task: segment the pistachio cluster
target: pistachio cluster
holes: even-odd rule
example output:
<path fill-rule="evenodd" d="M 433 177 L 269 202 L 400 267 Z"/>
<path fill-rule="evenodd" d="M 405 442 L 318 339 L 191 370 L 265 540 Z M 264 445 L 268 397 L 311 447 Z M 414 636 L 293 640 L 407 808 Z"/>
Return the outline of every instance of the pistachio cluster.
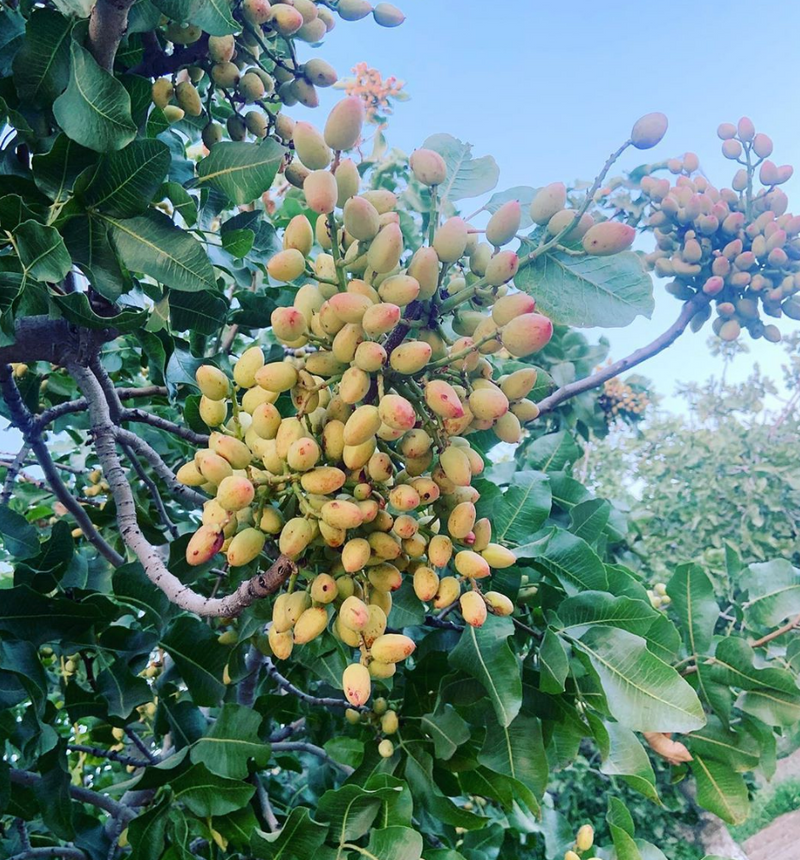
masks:
<path fill-rule="evenodd" d="M 666 163 L 669 170 L 678 177 L 673 186 L 668 179 L 645 175 L 640 184 L 648 204 L 648 225 L 653 229 L 658 249 L 644 258 L 649 267 L 662 277 L 673 277 L 666 289 L 681 300 L 703 293 L 715 304 L 714 332 L 725 341 L 735 340 L 745 328 L 752 337 L 777 342 L 781 336 L 777 327 L 764 321 L 762 316 L 800 318 L 800 235 L 800 217 L 788 212 L 788 198 L 779 186 L 792 176 L 792 166 L 778 166 L 769 159 L 774 146 L 767 134 L 757 133 L 751 120 L 743 116 L 737 124 L 723 123 L 718 130 L 724 156 L 740 164 L 729 187 L 718 189 L 699 173 L 699 159 L 692 153 Z M 710 304 L 701 307 L 691 325 L 697 330 L 711 315 Z"/>
<path fill-rule="evenodd" d="M 291 140 L 294 121 L 279 109 L 299 104 L 313 108 L 319 105 L 318 89 L 334 86 L 338 78 L 336 71 L 325 59 L 315 57 L 302 64 L 297 61 L 293 44 L 297 40 L 316 45 L 336 26 L 336 17 L 348 22 L 371 16 L 379 26 L 397 27 L 405 18 L 394 5 L 381 2 L 374 7 L 365 0 L 339 0 L 334 13 L 326 3 L 309 0 L 243 0 L 230 6 L 230 14 L 240 32 L 233 34 L 225 31 L 205 32 L 200 26 L 166 19 L 160 34 L 164 43 L 179 47 L 187 57 L 186 63 L 171 75 L 155 79 L 152 89 L 152 100 L 169 122 L 177 122 L 187 117 L 205 117 L 207 122 L 202 131 L 202 140 L 208 149 L 225 137 L 235 141 L 272 136 L 287 144 Z M 218 91 L 227 99 L 212 105 L 212 98 Z"/>

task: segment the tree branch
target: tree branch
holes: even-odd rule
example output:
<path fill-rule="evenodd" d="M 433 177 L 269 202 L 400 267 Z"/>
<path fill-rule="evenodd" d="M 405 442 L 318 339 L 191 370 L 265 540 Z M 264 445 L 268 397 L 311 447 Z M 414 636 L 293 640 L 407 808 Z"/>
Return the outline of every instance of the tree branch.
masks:
<path fill-rule="evenodd" d="M 41 430 L 48 424 L 65 415 L 87 410 L 87 403 L 84 397 L 75 400 L 55 405 L 45 410 L 34 418 Z M 167 396 L 167 388 L 160 386 L 148 386 L 139 388 L 117 388 L 117 395 L 121 400 L 139 398 L 146 398 L 156 396 Z"/>
<path fill-rule="evenodd" d="M 121 420 L 147 424 L 175 435 L 195 445 L 206 446 L 209 440 L 209 435 L 194 432 L 190 428 L 180 425 L 161 417 L 137 408 L 124 408 L 121 413 Z"/>
<path fill-rule="evenodd" d="M 134 816 L 133 810 L 129 807 L 116 801 L 108 795 L 79 786 L 69 785 L 69 792 L 72 798 L 78 801 L 95 806 L 118 818 L 121 817 L 130 818 Z M 10 773 L 10 783 L 31 788 L 35 788 L 43 779 L 40 775 L 28 771 L 11 768 Z"/>
<path fill-rule="evenodd" d="M 540 415 L 549 413 L 562 403 L 580 394 L 598 387 L 608 380 L 658 354 L 672 344 L 684 331 L 695 314 L 709 303 L 711 298 L 700 292 L 685 303 L 678 317 L 670 327 L 649 344 L 636 350 L 629 355 L 587 377 L 561 387 L 538 403 Z"/>
<path fill-rule="evenodd" d="M 150 764 L 155 764 L 159 762 L 159 757 L 149 749 L 142 739 L 139 736 L 132 728 L 126 727 L 124 731 L 126 735 L 145 757 L 149 760 Z"/>
<path fill-rule="evenodd" d="M 307 703 L 316 706 L 332 708 L 348 708 L 352 707 L 345 699 L 341 699 L 330 697 L 320 697 L 312 695 L 301 690 L 279 672 L 270 659 L 266 658 L 264 662 L 265 667 L 268 675 L 273 678 L 281 689 Z M 366 706 L 361 706 L 353 709 L 365 711 L 369 710 Z"/>
<path fill-rule="evenodd" d="M 293 751 L 306 752 L 315 756 L 324 762 L 338 769 L 347 776 L 351 775 L 355 770 L 351 767 L 337 761 L 329 756 L 324 749 L 309 742 L 301 741 L 287 741 L 270 744 L 272 752 L 289 752 Z"/>
<path fill-rule="evenodd" d="M 288 557 L 281 555 L 267 571 L 258 574 L 245 582 L 232 594 L 222 598 L 209 598 L 194 591 L 168 570 L 159 554 L 144 536 L 137 522 L 135 500 L 116 450 L 115 441 L 117 434 L 103 390 L 98 380 L 90 370 L 74 362 L 70 362 L 69 369 L 87 400 L 97 455 L 116 504 L 118 525 L 124 542 L 141 563 L 150 581 L 163 591 L 171 601 L 183 609 L 204 616 L 236 616 L 246 607 L 277 590 L 297 568 Z"/>
<path fill-rule="evenodd" d="M 89 22 L 88 37 L 88 48 L 99 65 L 109 73 L 113 71 L 114 61 L 119 44 L 126 32 L 127 28 L 129 10 L 133 4 L 134 0 L 97 0 L 92 10 Z"/>
<path fill-rule="evenodd" d="M 44 858 L 61 857 L 67 860 L 86 860 L 86 856 L 83 851 L 75 847 L 63 846 L 50 846 L 46 847 L 28 848 L 12 856 L 7 860 L 28 860 L 28 858 Z"/>
<path fill-rule="evenodd" d="M 187 486 L 178 482 L 173 472 L 156 451 L 145 441 L 131 432 L 112 424 L 114 436 L 121 445 L 128 446 L 145 460 L 165 483 L 172 493 L 187 503 L 198 508 L 208 501 L 208 497 Z"/>
<path fill-rule="evenodd" d="M 72 515 L 86 538 L 113 566 L 118 567 L 124 563 L 124 558 L 115 551 L 99 534 L 82 505 L 71 494 L 61 479 L 35 420 L 23 402 L 9 367 L 4 365 L 0 371 L 0 388 L 14 423 L 20 430 L 43 471 L 46 480 L 56 497 Z"/>
<path fill-rule="evenodd" d="M 765 645 L 777 638 L 797 628 L 800 624 L 800 615 L 798 615 L 781 627 L 750 643 L 750 647 L 754 649 Z"/>
<path fill-rule="evenodd" d="M 0 499 L 0 505 L 7 505 L 11 496 L 14 483 L 22 470 L 30 450 L 29 444 L 25 442 L 20 449 L 18 453 L 11 462 L 7 466 L 7 470 Z"/>
<path fill-rule="evenodd" d="M 15 363 L 29 363 L 35 361 L 46 361 L 52 364 L 64 364 L 67 359 L 86 358 L 97 351 L 104 343 L 114 339 L 118 333 L 114 329 L 92 330 L 79 328 L 62 319 L 52 319 L 46 316 L 30 316 L 15 320 L 15 342 L 11 345 L 0 348 L 0 364 Z"/>
<path fill-rule="evenodd" d="M 139 760 L 113 750 L 80 744 L 67 744 L 67 750 L 74 752 L 85 753 L 100 758 L 104 758 L 122 764 L 139 768 L 148 766 L 151 762 L 147 760 Z"/>

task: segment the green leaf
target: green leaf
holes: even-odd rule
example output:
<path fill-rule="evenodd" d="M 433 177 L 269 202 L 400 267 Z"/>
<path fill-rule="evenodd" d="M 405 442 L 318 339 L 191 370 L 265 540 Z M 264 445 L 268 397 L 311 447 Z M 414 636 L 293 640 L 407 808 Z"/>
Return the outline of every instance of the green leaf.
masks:
<path fill-rule="evenodd" d="M 549 515 L 551 506 L 551 496 L 548 477 L 541 472 L 525 470 L 515 474 L 500 503 L 493 508 L 492 519 L 494 540 L 501 543 L 520 543 L 529 538 L 531 534 L 538 530 Z"/>
<path fill-rule="evenodd" d="M 171 799 L 165 795 L 156 803 L 150 807 L 143 813 L 135 817 L 128 826 L 128 839 L 132 848 L 131 860 L 158 860 L 162 855 L 164 847 L 168 817 L 171 806 Z"/>
<path fill-rule="evenodd" d="M 34 181 L 41 192 L 46 195 L 55 203 L 62 203 L 67 199 L 78 176 L 86 169 L 95 163 L 97 156 L 95 152 L 79 145 L 64 134 L 59 134 L 48 152 L 32 156 L 32 161 Z"/>
<path fill-rule="evenodd" d="M 747 787 L 742 776 L 725 763 L 695 756 L 691 766 L 697 785 L 697 802 L 704 808 L 712 812 L 727 823 L 735 825 L 744 821 L 749 815 L 749 801 Z"/>
<path fill-rule="evenodd" d="M 170 151 L 164 143 L 158 140 L 141 139 L 134 141 L 121 150 L 104 155 L 95 167 L 84 173 L 76 184 L 75 193 L 86 207 L 119 218 L 129 218 L 144 212 L 160 187 L 170 165 Z"/>
<path fill-rule="evenodd" d="M 97 682 L 98 690 L 105 699 L 108 705 L 108 713 L 112 716 L 127 720 L 135 708 L 143 703 L 151 701 L 152 695 L 149 685 L 144 678 L 134 675 L 123 659 L 115 659 L 112 664 L 97 675 Z"/>
<path fill-rule="evenodd" d="M 370 852 L 365 857 L 376 857 L 382 860 L 420 860 L 423 848 L 423 842 L 421 834 L 409 827 L 397 826 L 390 826 L 385 828 L 371 831 L 366 851 Z"/>
<path fill-rule="evenodd" d="M 175 800 L 184 803 L 191 812 L 200 817 L 224 815 L 244 807 L 255 793 L 255 786 L 240 780 L 227 779 L 212 773 L 202 763 L 193 765 L 171 781 Z"/>
<path fill-rule="evenodd" d="M 525 462 L 529 467 L 543 472 L 560 471 L 564 469 L 566 465 L 575 461 L 581 456 L 581 451 L 570 433 L 561 430 L 561 432 L 548 434 L 535 439 L 525 450 Z"/>
<path fill-rule="evenodd" d="M 229 231 L 222 235 L 222 248 L 232 256 L 240 259 L 246 256 L 252 248 L 255 235 L 253 231 L 245 228 L 246 229 L 233 230 Z"/>
<path fill-rule="evenodd" d="M 468 830 L 478 829 L 484 826 L 487 820 L 457 806 L 439 787 L 434 777 L 433 758 L 417 745 L 408 745 L 404 776 L 414 797 L 417 808 L 422 808 L 435 819 L 455 827 L 462 827 Z"/>
<path fill-rule="evenodd" d="M 739 772 L 753 771 L 758 766 L 760 758 L 760 749 L 758 741 L 749 733 L 733 731 L 724 727 L 720 721 L 714 717 L 710 717 L 705 727 L 687 736 L 686 740 L 689 748 L 693 755 L 700 755 L 705 759 L 715 759 L 723 762 Z"/>
<path fill-rule="evenodd" d="M 389 801 L 401 792 L 400 786 L 389 786 L 368 790 L 352 783 L 337 789 L 326 791 L 319 800 L 316 811 L 317 818 L 330 823 L 331 837 L 341 845 L 345 842 L 359 838 L 367 833 L 372 825 L 383 801 Z"/>
<path fill-rule="evenodd" d="M 436 758 L 440 760 L 448 760 L 453 756 L 459 746 L 469 740 L 471 734 L 469 725 L 450 704 L 445 704 L 434 712 L 423 716 L 421 720 L 421 728 L 433 739 Z"/>
<path fill-rule="evenodd" d="M 82 635 L 96 623 L 107 622 L 117 614 L 117 609 L 113 603 L 98 595 L 86 597 L 79 601 L 60 597 L 47 597 L 24 585 L 2 591 L 3 599 L 0 605 L 0 630 L 4 630 L 19 638 L 29 640 L 38 645 L 61 640 L 72 641 L 71 637 Z"/>
<path fill-rule="evenodd" d="M 483 207 L 488 212 L 493 213 L 497 211 L 501 206 L 510 201 L 515 200 L 520 203 L 521 211 L 520 229 L 524 229 L 532 225 L 532 220 L 530 216 L 530 205 L 537 193 L 540 189 L 527 186 L 515 186 L 503 192 L 496 192 Z"/>
<path fill-rule="evenodd" d="M 175 211 L 181 216 L 188 226 L 194 226 L 197 220 L 197 204 L 195 200 L 183 187 L 180 183 L 172 181 L 167 181 L 163 186 L 158 196 L 168 199 L 172 204 Z"/>
<path fill-rule="evenodd" d="M 549 573 L 557 580 L 569 595 L 574 595 L 582 591 L 606 591 L 608 586 L 605 568 L 599 557 L 587 543 L 578 537 L 562 529 L 557 529 L 535 558 L 535 564 Z"/>
<path fill-rule="evenodd" d="M 520 666 L 507 641 L 514 632 L 514 625 L 510 618 L 490 616 L 481 628 L 467 627 L 463 632 L 456 647 L 449 655 L 449 662 L 456 668 L 465 672 L 478 680 L 487 692 L 494 708 L 499 724 L 509 726 L 519 712 L 522 701 L 522 687 Z"/>
<path fill-rule="evenodd" d="M 570 529 L 575 535 L 592 544 L 600 537 L 608 522 L 611 511 L 611 504 L 605 499 L 592 499 L 574 506 L 570 512 Z"/>
<path fill-rule="evenodd" d="M 132 308 L 124 310 L 113 316 L 100 316 L 93 311 L 86 293 L 70 293 L 65 295 L 54 294 L 51 298 L 66 319 L 78 325 L 95 330 L 115 328 L 121 333 L 133 331 L 141 327 L 145 322 L 147 315 L 146 311 Z"/>
<path fill-rule="evenodd" d="M 24 41 L 26 21 L 22 14 L 16 9 L 6 8 L 4 14 L 0 16 L 0 77 L 9 77 L 12 72 L 13 59 Z"/>
<path fill-rule="evenodd" d="M 519 715 L 507 726 L 489 724 L 483 746 L 478 756 L 479 763 L 493 771 L 516 780 L 531 792 L 535 799 L 534 807 L 530 811 L 538 813 L 539 801 L 547 785 L 548 771 L 548 764 L 543 743 L 540 724 L 537 718 Z M 531 806 L 529 798 L 526 802 Z"/>
<path fill-rule="evenodd" d="M 25 39 L 13 60 L 14 78 L 17 92 L 21 101 L 40 107 L 48 107 L 62 93 L 68 83 L 70 70 L 70 55 L 69 38 L 73 21 L 56 11 L 45 9 L 35 9 L 28 20 Z"/>
<path fill-rule="evenodd" d="M 533 260 L 531 264 L 522 268 L 515 278 L 516 286 L 536 299 L 538 309 L 552 319 L 554 323 L 579 327 L 601 327 L 612 328 L 628 326 L 639 314 L 650 318 L 654 307 L 652 278 L 644 269 L 640 259 L 634 252 L 624 252 L 610 256 L 572 256 L 560 251 L 550 251 Z M 524 241 L 521 253 L 533 250 L 534 244 Z"/>
<path fill-rule="evenodd" d="M 619 723 L 613 722 L 600 723 L 600 730 L 603 734 L 602 743 L 599 743 L 603 760 L 600 769 L 602 773 L 612 776 L 618 776 L 633 788 L 652 801 L 659 802 L 655 781 L 655 775 L 648 754 L 634 732 Z"/>
<path fill-rule="evenodd" d="M 197 25 L 210 35 L 220 36 L 239 32 L 241 26 L 236 24 L 231 15 L 230 4 L 221 0 L 155 0 L 155 5 L 167 16 L 175 21 L 186 22 Z"/>
<path fill-rule="evenodd" d="M 797 684 L 797 676 L 786 669 L 769 667 L 755 668 L 756 653 L 742 637 L 730 636 L 719 641 L 710 670 L 711 678 L 717 683 L 749 690 L 769 687 L 793 695 L 800 694 Z"/>
<path fill-rule="evenodd" d="M 569 660 L 563 643 L 557 634 L 549 627 L 545 632 L 539 651 L 539 657 L 541 677 L 540 686 L 543 693 L 556 694 L 563 692 L 565 688 L 565 682 L 569 672 Z"/>
<path fill-rule="evenodd" d="M 15 242 L 25 278 L 31 277 L 36 280 L 51 282 L 61 282 L 71 268 L 71 259 L 60 234 L 54 227 L 45 226 L 33 220 L 29 220 L 19 225 L 14 232 Z"/>
<path fill-rule="evenodd" d="M 736 706 L 746 713 L 760 720 L 768 725 L 778 727 L 796 725 L 800 720 L 800 695 L 788 693 L 768 688 L 751 690 L 742 693 L 736 701 Z"/>
<path fill-rule="evenodd" d="M 574 641 L 575 647 L 585 654 L 600 679 L 610 712 L 620 723 L 636 731 L 687 732 L 700 728 L 706 723 L 703 709 L 693 689 L 673 668 L 660 660 L 649 651 L 645 640 L 627 631 L 611 627 L 597 628 L 587 631 L 581 639 Z"/>
<path fill-rule="evenodd" d="M 205 736 L 194 743 L 190 753 L 191 760 L 195 763 L 201 762 L 212 772 L 220 776 L 244 780 L 248 774 L 248 761 L 253 758 L 260 767 L 265 766 L 269 758 L 269 746 L 261 740 L 258 733 L 263 718 L 251 708 L 227 702 L 222 708 L 217 719 Z"/>
<path fill-rule="evenodd" d="M 53 104 L 53 113 L 63 132 L 79 144 L 99 152 L 108 152 L 121 149 L 134 139 L 137 129 L 131 117 L 131 102 L 129 94 L 118 80 L 99 66 L 91 55 L 73 38 L 70 48 L 70 74 L 68 88 Z"/>
<path fill-rule="evenodd" d="M 635 841 L 633 820 L 629 811 L 617 797 L 610 797 L 606 819 L 614 846 L 616 860 L 643 860 Z"/>
<path fill-rule="evenodd" d="M 445 161 L 447 172 L 445 181 L 438 189 L 439 201 L 455 201 L 479 196 L 490 191 L 496 186 L 499 175 L 499 168 L 493 157 L 489 155 L 473 159 L 471 145 L 460 141 L 448 134 L 440 133 L 428 137 L 423 144 L 423 148 L 431 149 L 439 153 Z"/>
<path fill-rule="evenodd" d="M 104 216 L 111 228 L 110 235 L 120 257 L 129 270 L 143 273 L 173 289 L 190 292 L 216 289 L 214 273 L 203 246 L 187 232 L 176 227 L 168 217 L 162 213 L 151 209 L 146 214 L 123 220 L 119 220 Z"/>
<path fill-rule="evenodd" d="M 250 203 L 270 188 L 286 150 L 272 138 L 267 138 L 261 143 L 236 142 L 224 141 L 215 145 L 208 156 L 198 163 L 198 178 L 196 183 L 198 187 L 210 186 L 221 192 L 233 203 L 239 205 Z"/>
<path fill-rule="evenodd" d="M 84 215 L 80 215 L 69 219 L 61 230 L 62 236 L 74 263 L 78 265 L 97 292 L 110 301 L 116 301 L 129 285 L 130 279 L 122 270 L 116 254 L 110 244 L 107 225 L 101 220 Z"/>
<path fill-rule="evenodd" d="M 202 706 L 215 706 L 225 693 L 225 686 L 222 681 L 222 675 L 230 652 L 229 648 L 219 644 L 215 633 L 197 618 L 182 616 L 173 621 L 162 640 L 161 644 L 172 657 L 196 704 Z"/>
<path fill-rule="evenodd" d="M 640 636 L 644 636 L 657 618 L 661 616 L 650 604 L 640 600 L 633 600 L 627 597 L 615 597 L 607 592 L 589 591 L 564 600 L 558 606 L 557 613 L 564 626 L 562 632 L 580 638 L 587 631 L 598 626 L 618 627 Z"/>
<path fill-rule="evenodd" d="M 800 613 L 800 571 L 785 559 L 775 559 L 764 563 L 749 565 L 741 580 L 741 587 L 747 590 L 749 599 L 744 606 L 747 625 L 762 625 L 773 628 L 790 616 Z"/>
<path fill-rule="evenodd" d="M 672 600 L 672 607 L 681 620 L 688 650 L 691 655 L 705 655 L 710 649 L 714 630 L 720 611 L 715 597 L 713 583 L 704 569 L 695 564 L 678 565 L 666 591 Z"/>
<path fill-rule="evenodd" d="M 216 292 L 206 290 L 199 292 L 172 291 L 169 295 L 170 319 L 172 329 L 176 331 L 195 331 L 202 334 L 211 335 L 215 334 L 225 322 L 228 306 L 228 302 L 225 297 Z"/>
<path fill-rule="evenodd" d="M 119 601 L 134 608 L 137 613 L 142 612 L 146 615 L 141 624 L 148 623 L 160 628 L 162 619 L 166 619 L 171 605 L 166 595 L 149 580 L 141 566 L 137 563 L 129 563 L 115 570 L 112 579 L 113 592 Z"/>
<path fill-rule="evenodd" d="M 37 531 L 23 516 L 6 505 L 1 505 L 0 510 L 0 532 L 5 550 L 11 555 L 18 559 L 26 559 L 38 555 L 40 548 Z"/>
<path fill-rule="evenodd" d="M 313 857 L 315 852 L 324 842 L 328 829 L 327 825 L 314 821 L 305 807 L 293 808 L 282 828 L 273 834 L 257 830 L 253 832 L 250 844 L 253 854 L 262 860 L 286 860 L 290 857 L 296 857 L 300 860 Z"/>

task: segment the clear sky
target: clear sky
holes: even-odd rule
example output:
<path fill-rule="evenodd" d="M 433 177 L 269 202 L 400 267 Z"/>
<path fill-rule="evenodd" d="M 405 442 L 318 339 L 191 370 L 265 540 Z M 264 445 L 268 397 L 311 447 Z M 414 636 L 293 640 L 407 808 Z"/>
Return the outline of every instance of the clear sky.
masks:
<path fill-rule="evenodd" d="M 693 151 L 700 156 L 701 168 L 715 185 L 729 185 L 735 165 L 722 157 L 715 132 L 719 123 L 747 115 L 775 141 L 774 161 L 800 166 L 800 116 L 795 85 L 800 26 L 800 3 L 779 0 L 763 6 L 742 0 L 673 0 L 667 4 L 650 0 L 575 0 L 543 3 L 538 0 L 396 0 L 408 18 L 399 29 L 378 28 L 370 18 L 351 23 L 339 21 L 319 52 L 343 75 L 359 60 L 404 80 L 412 100 L 399 105 L 388 129 L 389 144 L 410 152 L 432 133 L 446 132 L 473 144 L 475 155 L 493 154 L 502 170 L 498 190 L 521 184 L 539 186 L 555 180 L 592 179 L 609 153 L 624 140 L 638 116 L 657 109 L 669 115 L 670 128 L 663 142 L 648 154 L 632 152 L 621 161 L 622 168 Z M 710 328 L 697 335 L 687 334 L 670 350 L 641 367 L 663 395 L 672 394 L 675 382 L 720 371 L 705 345 Z M 679 313 L 679 302 L 664 292 L 664 283 L 657 283 L 654 319 L 608 333 L 616 359 L 662 332 Z M 782 350 L 744 335 L 753 352 L 735 361 L 733 376 L 744 376 L 756 359 L 778 379 Z M 796 175 L 784 188 L 800 212 L 800 180 Z M 294 107 L 292 114 L 320 123 L 319 114 Z M 337 90 L 326 94 L 323 108 L 341 95 Z M 778 325 L 786 331 L 800 324 L 782 319 Z"/>

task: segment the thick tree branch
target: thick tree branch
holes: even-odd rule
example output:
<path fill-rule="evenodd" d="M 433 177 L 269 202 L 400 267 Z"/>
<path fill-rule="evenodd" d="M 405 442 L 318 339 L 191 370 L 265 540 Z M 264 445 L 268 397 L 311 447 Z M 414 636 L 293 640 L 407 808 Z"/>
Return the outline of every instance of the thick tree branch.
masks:
<path fill-rule="evenodd" d="M 117 567 L 124 563 L 124 558 L 115 551 L 99 534 L 82 505 L 72 495 L 63 482 L 33 417 L 23 402 L 9 367 L 3 366 L 0 370 L 0 387 L 13 421 L 23 434 L 26 442 L 41 467 L 48 484 L 56 497 L 72 515 L 86 538 L 111 564 Z"/>
<path fill-rule="evenodd" d="M 35 361 L 46 361 L 52 364 L 64 364 L 68 358 L 87 358 L 98 350 L 101 345 L 115 338 L 117 333 L 115 329 L 92 330 L 79 328 L 62 319 L 52 319 L 46 316 L 33 316 L 21 318 L 15 321 L 15 342 L 11 345 L 0 348 L 0 363 L 29 363 Z"/>
<path fill-rule="evenodd" d="M 144 536 L 137 522 L 135 500 L 118 455 L 115 443 L 117 434 L 103 390 L 95 375 L 87 368 L 71 361 L 69 369 L 87 400 L 97 455 L 116 503 L 118 524 L 123 540 L 142 565 L 148 578 L 167 595 L 171 602 L 186 610 L 202 616 L 236 616 L 246 607 L 277 590 L 296 569 L 294 563 L 282 554 L 267 571 L 258 574 L 242 584 L 234 593 L 222 598 L 209 598 L 192 590 L 168 570 L 159 554 Z"/>
<path fill-rule="evenodd" d="M 127 30 L 128 13 L 135 0 L 97 0 L 92 10 L 89 22 L 88 39 L 88 48 L 99 65 L 108 72 L 112 72 L 115 58 L 118 47 Z"/>
<path fill-rule="evenodd" d="M 562 403 L 580 394 L 598 387 L 608 380 L 658 354 L 672 344 L 684 331 L 695 314 L 709 303 L 710 297 L 700 293 L 685 303 L 678 317 L 670 327 L 649 344 L 636 350 L 629 355 L 603 368 L 592 375 L 561 387 L 538 403 L 540 415 L 549 413 Z"/>

